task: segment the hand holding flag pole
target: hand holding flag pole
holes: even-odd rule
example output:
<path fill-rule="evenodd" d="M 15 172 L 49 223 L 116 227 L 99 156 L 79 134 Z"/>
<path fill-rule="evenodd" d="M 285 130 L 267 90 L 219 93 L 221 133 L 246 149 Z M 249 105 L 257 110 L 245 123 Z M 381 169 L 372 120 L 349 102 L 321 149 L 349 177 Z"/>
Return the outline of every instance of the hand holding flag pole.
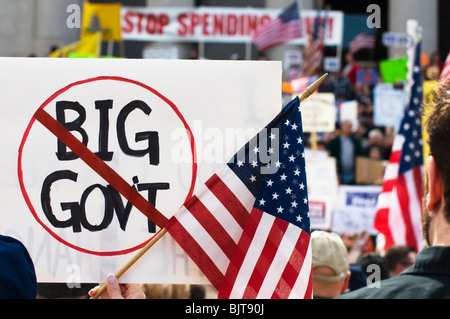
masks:
<path fill-rule="evenodd" d="M 153 237 L 151 239 L 144 247 L 115 274 L 116 278 L 120 278 L 133 264 L 137 261 L 157 242 L 167 231 L 167 227 L 162 227 L 160 231 Z M 305 90 L 299 97 L 300 102 L 303 101 L 315 92 L 316 90 L 325 79 L 329 75 L 326 73 L 308 87 Z M 106 284 L 102 284 L 99 288 L 95 295 L 90 298 L 93 299 L 97 299 L 100 295 L 104 293 L 106 289 Z"/>

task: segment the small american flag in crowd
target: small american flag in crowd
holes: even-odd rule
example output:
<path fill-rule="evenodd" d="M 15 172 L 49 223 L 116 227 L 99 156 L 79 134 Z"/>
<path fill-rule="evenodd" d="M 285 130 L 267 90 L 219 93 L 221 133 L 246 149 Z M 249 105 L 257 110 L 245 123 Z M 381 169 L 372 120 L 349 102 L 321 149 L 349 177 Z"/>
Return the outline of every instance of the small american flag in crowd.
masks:
<path fill-rule="evenodd" d="M 252 32 L 250 36 L 255 45 L 262 51 L 274 46 L 279 45 L 296 38 L 300 38 L 302 34 L 297 2 L 295 2 L 284 10 L 279 16 L 260 26 Z"/>
<path fill-rule="evenodd" d="M 274 120 L 238 152 L 222 171 L 212 176 L 205 184 L 206 188 L 187 202 L 184 206 L 167 224 L 166 229 L 198 266 L 219 292 L 218 298 L 312 298 L 312 259 L 310 245 L 310 227 L 302 127 L 299 98 L 297 97 L 286 106 Z"/>
<path fill-rule="evenodd" d="M 327 20 L 327 10 L 325 13 L 325 17 L 321 17 L 321 10 L 319 10 L 315 19 L 314 24 L 312 30 L 308 34 L 308 42 L 305 48 L 303 62 L 300 74 L 302 77 L 307 76 L 312 76 L 317 74 L 321 67 L 324 53 L 324 47 L 325 31 Z"/>
<path fill-rule="evenodd" d="M 374 49 L 376 42 L 376 40 L 375 31 L 371 30 L 369 31 L 364 31 L 360 33 L 350 42 L 349 46 L 350 52 L 354 53 L 362 49 Z"/>
<path fill-rule="evenodd" d="M 411 94 L 409 104 L 407 108 L 398 133 L 395 137 L 388 165 L 385 172 L 384 181 L 378 201 L 378 205 L 373 226 L 384 235 L 386 239 L 385 249 L 393 245 L 406 245 L 414 247 L 417 251 L 421 249 L 423 240 L 421 219 L 422 207 L 424 165 L 423 160 L 422 124 L 420 112 L 422 91 L 422 83 L 420 69 L 420 41 L 415 49 L 415 59 L 413 69 Z"/>

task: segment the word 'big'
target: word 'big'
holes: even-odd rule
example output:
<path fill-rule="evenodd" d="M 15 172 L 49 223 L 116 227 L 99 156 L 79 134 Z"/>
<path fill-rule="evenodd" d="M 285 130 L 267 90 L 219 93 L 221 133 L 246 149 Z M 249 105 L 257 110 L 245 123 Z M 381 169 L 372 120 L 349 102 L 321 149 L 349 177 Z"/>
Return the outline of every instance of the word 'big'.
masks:
<path fill-rule="evenodd" d="M 117 117 L 116 128 L 119 145 L 124 154 L 132 156 L 141 157 L 148 155 L 150 165 L 159 165 L 159 141 L 158 132 L 150 131 L 139 132 L 135 134 L 135 142 L 147 141 L 147 148 L 135 150 L 130 147 L 127 138 L 125 130 L 125 123 L 129 115 L 134 111 L 138 109 L 148 116 L 151 112 L 151 108 L 144 102 L 140 100 L 134 100 L 124 106 Z M 89 137 L 82 126 L 86 119 L 86 109 L 76 101 L 58 101 L 56 104 L 56 120 L 60 123 L 69 131 L 76 131 L 81 135 L 83 144 L 87 146 Z M 109 111 L 113 106 L 113 100 L 101 100 L 95 102 L 95 109 L 99 110 L 99 132 L 98 141 L 99 149 L 95 154 L 101 159 L 105 161 L 111 161 L 113 156 L 113 152 L 108 151 L 109 129 Z M 57 152 L 56 154 L 59 160 L 64 161 L 78 159 L 77 155 L 67 149 L 66 145 L 58 139 Z M 65 114 L 66 110 L 72 110 L 78 113 L 78 117 L 74 120 L 67 123 Z"/>
<path fill-rule="evenodd" d="M 112 221 L 115 211 L 121 229 L 125 231 L 132 205 L 129 201 L 124 205 L 119 193 L 110 185 L 95 184 L 88 187 L 82 194 L 79 202 L 61 202 L 60 206 L 63 211 L 70 211 L 70 217 L 62 220 L 54 213 L 51 203 L 51 188 L 54 183 L 77 182 L 77 173 L 70 170 L 60 170 L 49 174 L 44 181 L 41 192 L 41 203 L 43 211 L 49 222 L 56 228 L 66 228 L 71 227 L 74 233 L 80 232 L 84 228 L 91 232 L 100 231 L 107 228 Z M 130 156 L 139 157 L 148 156 L 149 165 L 158 165 L 160 161 L 159 152 L 159 137 L 157 131 L 144 131 L 135 133 L 135 141 L 144 144 L 145 148 L 137 149 L 131 148 L 128 142 L 125 127 L 128 116 L 134 111 L 139 110 L 149 117 L 152 110 L 146 103 L 140 100 L 133 100 L 122 108 L 117 117 L 116 128 L 118 143 L 123 153 Z M 80 134 L 82 143 L 87 147 L 89 139 L 87 132 L 82 126 L 86 120 L 86 110 L 78 101 L 56 101 L 56 119 L 69 131 L 74 131 Z M 95 108 L 99 113 L 98 151 L 93 153 L 104 161 L 111 161 L 114 153 L 108 150 L 109 132 L 109 112 L 113 107 L 113 100 L 100 100 L 95 102 Z M 92 224 L 89 220 L 86 205 L 88 198 L 94 192 L 101 193 L 104 200 L 104 216 L 99 224 Z M 157 190 L 168 190 L 170 187 L 169 183 L 160 182 L 154 183 L 139 183 L 138 177 L 134 175 L 132 187 L 139 191 L 147 191 L 147 200 L 155 207 Z M 65 144 L 58 139 L 56 157 L 61 161 L 71 161 L 79 158 L 76 154 L 68 150 Z M 78 116 L 72 121 L 66 121 L 66 114 L 68 110 L 75 111 Z M 156 230 L 154 223 L 148 220 L 148 231 L 153 234 Z"/>

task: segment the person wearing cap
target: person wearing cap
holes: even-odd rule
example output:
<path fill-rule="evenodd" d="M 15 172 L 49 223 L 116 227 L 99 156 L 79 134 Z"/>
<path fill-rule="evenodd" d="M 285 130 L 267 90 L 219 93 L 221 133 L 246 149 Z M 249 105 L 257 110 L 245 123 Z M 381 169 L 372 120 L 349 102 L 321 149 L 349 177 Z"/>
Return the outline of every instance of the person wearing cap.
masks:
<path fill-rule="evenodd" d="M 333 298 L 343 293 L 347 290 L 349 284 L 350 274 L 347 250 L 341 238 L 338 234 L 319 230 L 314 230 L 311 235 L 312 262 L 313 272 L 313 298 Z"/>
<path fill-rule="evenodd" d="M 428 135 L 429 154 L 425 185 L 423 211 L 422 216 L 423 232 L 426 246 L 418 252 L 412 265 L 395 277 L 379 281 L 378 288 L 366 287 L 335 297 L 339 299 L 433 299 L 450 298 L 450 162 L 449 152 L 450 140 L 449 128 L 450 118 L 450 79 L 438 86 L 430 113 L 426 119 L 426 128 Z"/>
<path fill-rule="evenodd" d="M 18 240 L 8 236 L 0 235 L 0 299 L 35 299 L 37 292 L 37 280 L 34 265 L 28 252 L 24 245 Z"/>

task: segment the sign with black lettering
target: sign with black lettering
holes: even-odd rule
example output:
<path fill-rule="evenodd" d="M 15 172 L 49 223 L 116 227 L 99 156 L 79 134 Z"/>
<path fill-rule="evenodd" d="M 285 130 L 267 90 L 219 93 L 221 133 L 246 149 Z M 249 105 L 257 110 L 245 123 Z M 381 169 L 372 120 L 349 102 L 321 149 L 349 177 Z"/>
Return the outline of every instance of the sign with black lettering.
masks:
<path fill-rule="evenodd" d="M 275 62 L 235 63 L 212 61 L 121 60 L 111 61 L 83 59 L 22 59 L 6 58 L 0 60 L 4 76 L 0 79 L 3 103 L 1 120 L 3 135 L 11 137 L 2 151 L 0 191 L 6 209 L 0 213 L 0 232 L 18 238 L 27 246 L 35 264 L 39 281 L 58 281 L 101 282 L 109 272 L 115 272 L 146 244 L 188 198 L 198 190 L 209 175 L 220 167 L 245 141 L 243 133 L 263 127 L 280 109 L 281 93 L 279 89 L 281 64 Z M 164 238 L 124 276 L 127 281 L 144 282 L 201 282 L 206 280 L 169 235 Z"/>

